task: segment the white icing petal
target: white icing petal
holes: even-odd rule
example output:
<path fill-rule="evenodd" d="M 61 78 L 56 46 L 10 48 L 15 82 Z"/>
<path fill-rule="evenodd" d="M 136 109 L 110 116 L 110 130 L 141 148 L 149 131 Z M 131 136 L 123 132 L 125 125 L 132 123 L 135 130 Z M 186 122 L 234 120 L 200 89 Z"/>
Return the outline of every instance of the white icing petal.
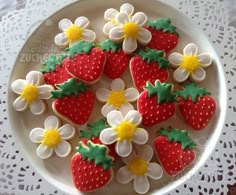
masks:
<path fill-rule="evenodd" d="M 137 100 L 139 95 L 139 93 L 137 89 L 133 88 L 129 88 L 125 90 L 125 97 L 128 101 L 133 102 Z"/>
<path fill-rule="evenodd" d="M 112 128 L 107 128 L 103 130 L 100 134 L 100 139 L 103 144 L 109 144 L 107 145 L 114 143 L 117 139 L 117 135 L 116 131 Z"/>
<path fill-rule="evenodd" d="M 137 40 L 135 38 L 131 37 L 128 37 L 124 39 L 123 43 L 122 48 L 125 53 L 130 54 L 134 52 L 137 48 Z"/>
<path fill-rule="evenodd" d="M 14 81 L 11 86 L 13 91 L 17 94 L 21 94 L 24 87 L 26 86 L 27 82 L 25 80 L 21 79 L 18 79 Z"/>
<path fill-rule="evenodd" d="M 102 107 L 101 112 L 104 117 L 108 117 L 106 116 L 112 111 L 116 110 L 116 108 L 112 105 L 108 103 L 107 103 Z"/>
<path fill-rule="evenodd" d="M 152 179 L 156 180 L 161 178 L 163 175 L 163 170 L 159 164 L 155 163 L 148 163 L 148 169 L 146 175 Z"/>
<path fill-rule="evenodd" d="M 140 28 L 139 30 L 137 39 L 141 46 L 142 44 L 143 46 L 148 44 L 151 40 L 152 36 L 150 32 L 151 31 L 146 30 L 148 29 Z"/>
<path fill-rule="evenodd" d="M 36 115 L 40 115 L 40 114 L 44 113 L 47 107 L 46 108 L 46 103 L 43 101 L 39 99 L 36 100 L 29 105 L 30 109 L 31 112 Z"/>
<path fill-rule="evenodd" d="M 212 61 L 212 59 L 210 55 L 211 54 L 205 53 L 203 53 L 199 55 L 198 54 L 198 58 L 200 62 L 202 67 L 205 68 L 211 65 Z"/>
<path fill-rule="evenodd" d="M 99 101 L 102 102 L 106 102 L 110 94 L 110 90 L 103 88 L 99 88 L 96 92 L 96 96 Z"/>
<path fill-rule="evenodd" d="M 96 38 L 96 35 L 94 31 L 87 29 L 83 29 L 82 37 L 84 38 L 81 38 L 85 41 L 89 42 L 93 42 Z"/>
<path fill-rule="evenodd" d="M 68 124 L 66 124 L 62 126 L 57 130 L 61 133 L 60 134 L 61 138 L 65 140 L 71 139 L 75 134 L 75 129 L 72 125 Z"/>
<path fill-rule="evenodd" d="M 126 157 L 131 153 L 132 149 L 132 145 L 130 141 L 128 140 L 121 140 L 123 141 L 118 141 L 116 144 L 115 149 L 117 154 L 122 157 Z"/>
<path fill-rule="evenodd" d="M 117 10 L 113 8 L 110 8 L 106 10 L 104 14 L 104 17 L 105 21 L 110 21 L 114 19 L 119 12 Z"/>
<path fill-rule="evenodd" d="M 65 157 L 69 155 L 71 151 L 71 145 L 66 141 L 62 140 L 54 149 L 56 154 L 57 154 L 57 156 L 61 157 Z"/>
<path fill-rule="evenodd" d="M 129 18 L 128 14 L 123 12 L 124 13 L 120 13 L 116 15 L 116 19 L 119 24 L 123 25 L 128 22 L 130 22 L 130 18 Z"/>
<path fill-rule="evenodd" d="M 130 172 L 127 167 L 128 166 L 123 166 L 125 167 L 121 167 L 118 171 L 116 175 L 116 177 L 119 183 L 126 184 L 128 183 L 135 178 L 135 175 Z"/>
<path fill-rule="evenodd" d="M 103 29 L 103 33 L 107 36 L 109 36 L 109 33 L 112 28 L 116 26 L 117 25 L 112 22 L 108 22 L 104 25 Z"/>
<path fill-rule="evenodd" d="M 57 117 L 53 116 L 49 116 L 49 118 L 48 116 L 44 122 L 44 126 L 46 130 L 51 129 L 58 129 L 60 121 L 59 123 L 59 121 Z"/>
<path fill-rule="evenodd" d="M 132 110 L 128 112 L 124 119 L 126 121 L 128 121 L 137 126 L 141 124 L 142 120 L 142 116 L 141 115 L 138 111 L 134 110 Z"/>
<path fill-rule="evenodd" d="M 125 102 L 127 103 L 122 104 L 119 109 L 120 113 L 121 111 L 124 116 L 131 110 L 134 110 L 134 108 L 129 102 Z"/>
<path fill-rule="evenodd" d="M 111 90 L 113 91 L 117 91 L 124 90 L 125 86 L 125 84 L 123 80 L 119 78 L 112 80 L 111 85 Z"/>
<path fill-rule="evenodd" d="M 35 143 L 40 143 L 43 139 L 44 129 L 40 128 L 34 128 L 30 133 L 30 135 L 29 136 L 31 141 Z"/>
<path fill-rule="evenodd" d="M 145 161 L 150 162 L 151 158 L 152 160 L 153 154 L 154 153 L 152 147 L 148 145 L 145 145 L 141 147 L 138 149 L 138 156 L 142 157 Z"/>
<path fill-rule="evenodd" d="M 195 45 L 197 44 L 191 43 L 187 45 L 186 45 L 183 51 L 183 54 L 188 56 L 197 55 L 198 51 L 198 47 Z"/>
<path fill-rule="evenodd" d="M 52 96 L 51 95 L 50 91 L 54 89 L 53 86 L 49 85 L 40 85 L 42 86 L 38 86 L 39 94 L 39 98 L 42 99 L 48 99 Z"/>
<path fill-rule="evenodd" d="M 132 21 L 142 27 L 145 25 L 146 25 L 147 21 L 147 17 L 146 14 L 145 14 L 142 12 L 139 12 L 135 13 L 132 19 Z"/>
<path fill-rule="evenodd" d="M 15 109 L 18 111 L 22 111 L 26 110 L 28 105 L 26 101 L 20 96 L 18 98 L 17 97 L 13 103 L 14 110 Z"/>
<path fill-rule="evenodd" d="M 180 67 L 176 69 L 173 74 L 174 80 L 177 82 L 184 82 L 189 76 L 189 72 L 184 69 L 183 69 Z"/>
<path fill-rule="evenodd" d="M 110 126 L 115 127 L 118 125 L 122 122 L 124 118 L 121 112 L 119 111 L 111 111 L 107 116 L 107 121 Z"/>
<path fill-rule="evenodd" d="M 206 73 L 204 69 L 200 67 L 201 68 L 199 68 L 195 71 L 192 73 L 190 75 L 191 80 L 198 82 L 199 82 L 203 81 L 206 77 Z"/>
<path fill-rule="evenodd" d="M 58 34 L 57 34 L 54 39 L 54 43 L 59 46 L 63 46 L 61 47 L 67 46 L 69 42 L 67 38 L 65 33 L 63 32 Z"/>
<path fill-rule="evenodd" d="M 73 25 L 74 24 L 70 21 L 72 20 L 67 19 L 63 19 L 59 22 L 58 26 L 61 31 L 66 31 L 69 27 Z"/>
<path fill-rule="evenodd" d="M 40 157 L 42 159 L 46 159 L 52 156 L 53 154 L 53 148 L 47 147 L 46 145 L 40 144 L 37 149 L 36 152 L 39 158 Z"/>
<path fill-rule="evenodd" d="M 26 80 L 28 84 L 32 84 L 38 86 L 42 83 L 43 79 L 43 74 L 41 72 L 37 71 L 30 71 L 26 76 Z"/>
<path fill-rule="evenodd" d="M 80 27 L 81 28 L 85 28 L 89 26 L 89 21 L 87 17 L 82 16 L 80 17 L 79 17 L 76 19 L 74 24 Z"/>
<path fill-rule="evenodd" d="M 137 193 L 142 194 L 143 194 L 147 193 L 150 187 L 149 181 L 148 180 L 146 176 L 136 176 L 134 179 L 134 189 Z"/>
<path fill-rule="evenodd" d="M 128 14 L 130 16 L 133 14 L 134 10 L 134 6 L 128 3 L 124 3 L 126 4 L 121 5 L 120 10 L 120 12 L 124 12 Z"/>
<path fill-rule="evenodd" d="M 179 53 L 175 52 L 171 54 L 170 54 L 168 58 L 170 65 L 174 68 L 178 68 L 182 62 L 183 59 L 183 55 Z"/>
<path fill-rule="evenodd" d="M 129 164 L 131 161 L 132 160 L 137 156 L 134 150 L 132 150 L 132 152 L 126 157 L 121 158 L 122 160 L 125 164 Z"/>
<path fill-rule="evenodd" d="M 145 144 L 147 142 L 148 138 L 148 132 L 145 130 L 141 128 L 137 128 L 134 134 L 133 139 L 132 141 L 137 144 Z"/>
<path fill-rule="evenodd" d="M 110 30 L 109 35 L 109 39 L 114 42 L 121 42 L 124 37 L 124 33 L 122 27 L 118 26 L 117 26 L 115 27 L 114 27 Z"/>

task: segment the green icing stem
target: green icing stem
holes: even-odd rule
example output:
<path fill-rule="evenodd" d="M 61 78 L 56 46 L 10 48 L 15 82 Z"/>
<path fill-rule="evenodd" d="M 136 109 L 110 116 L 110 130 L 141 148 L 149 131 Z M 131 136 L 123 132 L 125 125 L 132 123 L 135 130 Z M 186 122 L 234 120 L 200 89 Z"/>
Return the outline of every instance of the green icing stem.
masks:
<path fill-rule="evenodd" d="M 108 39 L 107 40 L 103 42 L 99 45 L 97 45 L 102 47 L 100 48 L 104 51 L 108 51 L 108 53 L 111 49 L 113 52 L 117 52 L 117 50 L 122 48 L 122 44 L 120 43 L 115 43 Z"/>
<path fill-rule="evenodd" d="M 94 46 L 94 44 L 89 42 L 81 41 L 74 43 L 73 45 L 67 48 L 66 47 L 67 54 L 70 58 L 74 58 L 74 55 L 77 54 L 82 54 L 83 52 L 87 54 L 89 54 L 91 50 Z"/>

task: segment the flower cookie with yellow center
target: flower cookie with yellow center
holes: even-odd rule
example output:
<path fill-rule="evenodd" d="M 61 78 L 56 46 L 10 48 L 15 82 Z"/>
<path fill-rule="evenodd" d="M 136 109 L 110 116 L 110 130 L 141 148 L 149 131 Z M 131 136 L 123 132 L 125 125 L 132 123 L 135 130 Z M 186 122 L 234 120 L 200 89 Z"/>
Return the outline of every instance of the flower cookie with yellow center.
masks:
<path fill-rule="evenodd" d="M 112 80 L 111 85 L 111 90 L 110 90 L 103 88 L 99 88 L 96 93 L 97 99 L 101 102 L 106 102 L 106 103 L 102 108 L 101 112 L 104 117 L 108 117 L 106 116 L 113 110 L 117 110 L 121 111 L 123 115 L 126 115 L 128 111 L 133 110 L 135 110 L 134 109 L 133 105 L 128 102 L 133 102 L 137 100 L 139 93 L 137 89 L 133 88 L 123 89 L 125 88 L 125 84 L 123 80 L 119 78 L 116 79 Z"/>
<path fill-rule="evenodd" d="M 127 157 L 132 151 L 133 146 L 132 145 L 132 141 L 133 143 L 141 145 L 146 143 L 148 139 L 148 134 L 146 130 L 138 127 L 141 123 L 142 121 L 142 117 L 141 115 L 138 111 L 134 110 L 130 110 L 125 116 L 124 118 L 123 114 L 119 111 L 112 111 L 108 114 L 107 118 L 108 124 L 112 127 L 104 129 L 100 134 L 100 139 L 103 144 L 107 144 L 108 145 L 112 144 L 116 142 L 115 149 L 116 153 L 120 156 L 123 157 Z"/>
<path fill-rule="evenodd" d="M 37 71 L 30 71 L 26 76 L 26 80 L 20 79 L 15 80 L 11 85 L 12 89 L 15 93 L 20 95 L 13 103 L 13 107 L 18 111 L 23 111 L 29 108 L 32 113 L 36 115 L 39 115 L 45 112 L 47 107 L 46 108 L 46 104 L 44 100 L 49 99 L 51 95 L 50 91 L 53 90 L 53 86 L 44 84 L 44 78 L 42 73 Z"/>
<path fill-rule="evenodd" d="M 159 164 L 149 161 L 152 159 L 153 155 L 153 149 L 148 145 L 144 145 L 139 148 L 137 154 L 133 151 L 132 152 L 128 157 L 122 158 L 122 160 L 126 165 L 120 168 L 117 173 L 116 177 L 119 183 L 125 184 L 129 183 L 131 180 L 135 180 L 133 182 L 134 189 L 137 193 L 142 194 L 147 193 L 150 187 L 150 185 L 148 179 L 149 178 L 156 180 L 161 178 L 163 174 L 163 170 Z"/>
<path fill-rule="evenodd" d="M 186 45 L 184 49 L 183 50 L 183 55 L 179 53 L 175 52 L 170 55 L 168 59 L 170 63 L 173 68 L 178 68 L 173 72 L 173 77 L 175 81 L 180 83 L 183 82 L 188 79 L 189 75 L 191 80 L 198 82 L 200 82 L 204 80 L 206 76 L 206 73 L 204 69 L 211 65 L 212 63 L 212 59 L 210 55 L 211 54 L 206 53 L 198 54 L 198 47 L 193 43 L 189 43 L 191 44 Z"/>
<path fill-rule="evenodd" d="M 65 47 L 72 44 L 77 42 L 83 40 L 87 42 L 94 42 L 95 38 L 96 40 L 96 35 L 94 31 L 87 29 L 87 28 L 89 25 L 89 21 L 87 17 L 81 16 L 82 17 L 78 17 L 73 24 L 71 20 L 67 19 L 62 19 L 59 23 L 58 25 L 60 30 L 63 32 L 61 33 L 60 33 L 55 36 L 54 41 L 56 45 L 61 47 Z"/>
<path fill-rule="evenodd" d="M 35 128 L 31 131 L 29 136 L 31 141 L 35 143 L 39 143 L 40 144 L 37 149 L 36 152 L 39 158 L 43 159 L 47 159 L 53 155 L 53 151 L 55 151 L 56 155 L 60 157 L 65 157 L 69 155 L 71 151 L 71 145 L 66 141 L 65 140 L 71 139 L 75 134 L 75 129 L 72 125 L 68 124 L 66 124 L 60 127 L 60 123 L 58 118 L 54 116 L 51 116 L 47 117 L 44 123 L 44 129 L 40 128 Z"/>

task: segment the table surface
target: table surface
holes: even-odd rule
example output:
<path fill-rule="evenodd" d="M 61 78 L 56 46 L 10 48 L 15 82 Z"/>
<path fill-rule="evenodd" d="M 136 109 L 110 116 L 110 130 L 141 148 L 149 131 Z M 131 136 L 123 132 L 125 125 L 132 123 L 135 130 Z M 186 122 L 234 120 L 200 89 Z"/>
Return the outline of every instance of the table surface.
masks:
<path fill-rule="evenodd" d="M 222 134 L 213 152 L 204 165 L 196 174 L 185 183 L 169 193 L 172 195 L 179 194 L 183 195 L 192 194 L 224 194 L 236 192 L 236 125 L 235 121 L 236 117 L 236 100 L 232 98 L 236 95 L 236 81 L 235 77 L 236 69 L 236 29 L 232 26 L 228 25 L 230 20 L 229 13 L 226 8 L 226 1 L 222 0 L 177 0 L 162 0 L 175 7 L 192 19 L 207 36 L 212 43 L 221 59 L 224 69 L 226 78 L 228 94 L 228 100 L 227 115 Z M 17 145 L 12 134 L 7 116 L 7 92 L 9 75 L 15 59 L 19 51 L 32 31 L 46 18 L 59 9 L 75 0 L 29 0 L 21 5 L 16 6 L 14 10 L 12 9 L 8 12 L 0 12 L 0 109 L 0 194 L 64 194 L 40 177 L 35 171 L 17 148 Z"/>

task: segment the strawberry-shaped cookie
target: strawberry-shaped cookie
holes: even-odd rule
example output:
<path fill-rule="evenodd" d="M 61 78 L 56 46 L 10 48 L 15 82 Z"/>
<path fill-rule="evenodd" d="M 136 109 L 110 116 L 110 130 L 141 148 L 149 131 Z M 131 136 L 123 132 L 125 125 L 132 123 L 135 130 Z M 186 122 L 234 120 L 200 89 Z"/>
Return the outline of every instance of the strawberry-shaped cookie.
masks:
<path fill-rule="evenodd" d="M 154 144 L 154 149 L 155 147 L 157 157 L 162 166 L 168 175 L 173 176 L 177 174 L 192 163 L 194 161 L 195 157 L 195 153 L 193 149 L 196 145 L 192 139 L 188 136 L 188 132 L 184 130 L 175 129 L 170 127 L 170 131 L 169 132 L 165 130 L 164 129 L 160 130 L 160 135 L 155 139 Z"/>
<path fill-rule="evenodd" d="M 172 84 L 162 83 L 161 83 L 157 80 L 153 86 L 150 82 L 147 82 L 147 85 L 144 87 L 146 90 L 142 92 L 138 99 L 137 106 L 138 110 L 142 116 L 143 118 L 142 124 L 148 126 L 153 126 L 172 117 L 175 113 L 175 109 L 176 95 L 171 92 L 172 88 Z"/>
<path fill-rule="evenodd" d="M 60 84 L 72 77 L 71 76 L 66 70 L 64 66 L 62 66 L 62 61 L 66 56 L 66 54 L 62 54 L 57 57 L 54 55 L 49 56 L 49 58 L 41 65 L 45 67 L 40 71 L 43 73 L 44 79 L 46 83 L 51 85 L 55 87 L 56 84 Z"/>
<path fill-rule="evenodd" d="M 52 96 L 51 97 L 51 98 L 55 98 L 52 105 L 54 112 L 61 117 L 73 123 L 73 124 L 80 125 L 85 124 L 88 120 L 92 112 L 93 107 L 95 98 L 95 96 L 92 92 L 87 89 L 83 82 L 77 82 L 75 78 L 72 78 L 62 84 L 55 85 L 59 88 L 56 90 L 51 91 Z"/>
<path fill-rule="evenodd" d="M 80 142 L 77 148 L 76 148 L 78 152 L 72 157 L 71 162 L 71 169 L 75 187 L 80 191 L 82 192 L 86 192 L 93 191 L 102 187 L 108 183 L 112 179 L 113 173 L 111 168 L 113 165 L 113 158 L 106 154 L 108 150 L 106 145 L 94 144 L 90 141 L 89 140 L 86 146 L 84 143 Z"/>
<path fill-rule="evenodd" d="M 190 125 L 193 129 L 197 130 L 201 130 L 207 126 L 215 112 L 216 108 L 216 104 L 214 99 L 208 95 L 211 93 L 207 91 L 203 88 L 199 88 L 195 83 L 191 83 L 184 86 L 184 90 L 182 91 L 175 91 L 178 96 L 179 105 L 178 106 L 180 112 L 186 123 Z"/>
<path fill-rule="evenodd" d="M 161 82 L 165 82 L 168 78 L 168 66 L 169 62 L 164 57 L 164 53 L 165 52 L 161 51 L 154 50 L 147 48 L 146 51 L 140 50 L 136 56 L 131 59 L 130 64 L 130 69 L 132 77 L 134 84 L 138 90 L 143 90 L 143 88 L 146 84 L 147 81 L 150 81 L 153 85 L 157 79 Z"/>
<path fill-rule="evenodd" d="M 170 19 L 168 18 L 159 18 L 152 22 L 150 21 L 149 20 L 147 29 L 151 32 L 152 36 L 152 38 L 150 42 L 147 46 L 147 47 L 158 50 L 164 50 L 166 54 L 167 53 L 173 49 L 174 48 L 175 48 L 178 42 L 178 34 L 176 31 L 176 27 L 172 25 Z"/>
<path fill-rule="evenodd" d="M 125 53 L 122 49 L 122 44 L 112 42 L 109 39 L 101 43 L 101 50 L 103 50 L 106 55 L 106 62 L 104 70 L 104 74 L 111 79 L 114 79 L 119 77 L 123 74 L 127 67 L 129 63 L 130 57 L 129 55 Z"/>
<path fill-rule="evenodd" d="M 63 60 L 63 66 L 65 67 L 69 74 L 78 79 L 90 84 L 94 83 L 99 80 L 99 79 L 103 72 L 104 67 L 106 60 L 106 56 L 104 52 L 99 49 L 94 47 L 93 43 L 91 43 L 83 41 L 79 41 L 71 46 L 71 47 L 67 48 L 67 53 L 68 57 Z"/>

